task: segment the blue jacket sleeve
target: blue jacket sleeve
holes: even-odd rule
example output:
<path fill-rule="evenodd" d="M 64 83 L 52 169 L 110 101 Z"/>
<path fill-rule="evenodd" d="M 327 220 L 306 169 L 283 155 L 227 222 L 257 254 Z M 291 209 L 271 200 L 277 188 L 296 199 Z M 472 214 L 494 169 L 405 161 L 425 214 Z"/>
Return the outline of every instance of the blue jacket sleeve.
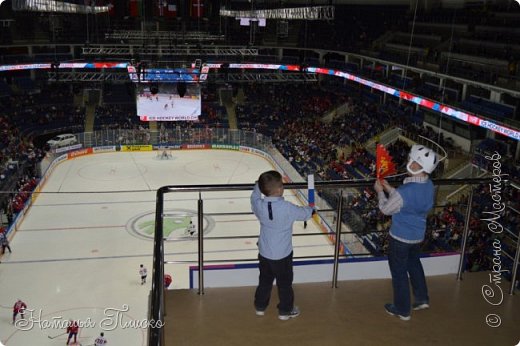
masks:
<path fill-rule="evenodd" d="M 256 183 L 250 198 L 251 204 L 251 208 L 253 212 L 256 216 L 257 215 L 258 207 L 262 200 L 261 195 L 261 193 L 258 186 L 258 183 Z"/>

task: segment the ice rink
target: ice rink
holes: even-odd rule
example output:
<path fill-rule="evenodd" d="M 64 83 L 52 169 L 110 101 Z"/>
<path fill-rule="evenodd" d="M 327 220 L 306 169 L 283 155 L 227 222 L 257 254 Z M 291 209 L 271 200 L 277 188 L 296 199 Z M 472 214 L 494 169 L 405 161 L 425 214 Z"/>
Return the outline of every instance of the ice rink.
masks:
<path fill-rule="evenodd" d="M 139 328 L 139 322 L 147 319 L 147 303 L 151 285 L 154 217 L 157 189 L 164 185 L 253 183 L 261 172 L 273 169 L 272 165 L 260 156 L 235 151 L 217 150 L 172 151 L 172 159 L 160 160 L 154 152 L 116 152 L 83 156 L 60 163 L 47 181 L 11 242 L 12 253 L 3 255 L 0 267 L 0 341 L 8 346 L 65 345 L 66 339 L 64 324 L 71 318 L 82 323 L 77 344 L 90 345 L 102 330 L 110 345 L 138 346 L 145 345 L 146 329 Z M 165 234 L 168 238 L 165 244 L 165 260 L 170 261 L 192 261 L 192 263 L 165 264 L 165 273 L 173 276 L 172 289 L 189 287 L 188 266 L 194 265 L 197 258 L 197 238 L 185 235 L 186 226 L 191 219 L 196 224 L 197 193 L 172 193 L 167 195 L 165 206 Z M 257 253 L 256 240 L 260 226 L 253 215 L 227 216 L 208 215 L 204 217 L 205 260 L 256 258 Z M 204 213 L 250 212 L 249 191 L 237 192 L 203 193 Z M 294 256 L 333 254 L 333 248 L 324 234 L 294 238 Z M 25 301 L 32 312 L 26 312 L 26 323 L 12 324 L 12 306 L 17 299 Z M 302 223 L 294 226 L 295 233 L 320 232 L 312 221 L 304 231 Z M 148 282 L 141 286 L 138 270 L 141 263 L 149 269 Z M 253 237 L 234 240 L 210 240 L 225 235 L 248 235 Z M 291 190 L 285 190 L 285 198 L 295 203 L 300 203 Z"/>

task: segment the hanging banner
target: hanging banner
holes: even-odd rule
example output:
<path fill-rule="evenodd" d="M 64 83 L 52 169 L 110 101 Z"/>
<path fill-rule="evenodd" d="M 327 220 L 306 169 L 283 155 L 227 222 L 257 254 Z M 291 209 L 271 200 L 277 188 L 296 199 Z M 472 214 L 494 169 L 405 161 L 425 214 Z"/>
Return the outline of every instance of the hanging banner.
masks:
<path fill-rule="evenodd" d="M 155 9 L 154 11 L 154 15 L 161 17 L 163 17 L 164 16 L 165 8 L 167 5 L 166 1 L 160 0 L 158 0 L 156 3 Z"/>
<path fill-rule="evenodd" d="M 130 14 L 131 17 L 137 17 L 141 16 L 142 12 L 142 5 L 143 5 L 141 0 L 130 0 L 129 4 Z"/>
<path fill-rule="evenodd" d="M 110 16 L 115 16 L 116 14 L 114 2 L 114 0 L 109 0 L 107 3 L 108 8 L 109 10 L 108 12 Z"/>
<path fill-rule="evenodd" d="M 174 18 L 172 17 L 177 17 L 177 6 L 175 2 L 176 1 L 169 0 L 167 3 L 167 5 L 165 11 L 165 17 Z"/>
<path fill-rule="evenodd" d="M 191 0 L 191 17 L 194 18 L 200 18 L 204 16 L 204 7 L 203 0 Z"/>

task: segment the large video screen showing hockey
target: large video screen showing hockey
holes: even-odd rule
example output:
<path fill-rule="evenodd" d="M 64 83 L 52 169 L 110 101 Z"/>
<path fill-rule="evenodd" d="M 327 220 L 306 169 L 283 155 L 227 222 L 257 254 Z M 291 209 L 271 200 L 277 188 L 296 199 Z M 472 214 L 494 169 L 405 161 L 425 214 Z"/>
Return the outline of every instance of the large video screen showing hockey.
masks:
<path fill-rule="evenodd" d="M 175 83 L 163 83 L 156 85 L 155 84 L 138 84 L 136 94 L 137 114 L 142 121 L 196 121 L 201 113 L 201 96 L 200 85 L 197 83 L 185 83 L 179 86 Z M 185 89 L 183 97 L 179 96 L 179 90 L 182 94 Z"/>

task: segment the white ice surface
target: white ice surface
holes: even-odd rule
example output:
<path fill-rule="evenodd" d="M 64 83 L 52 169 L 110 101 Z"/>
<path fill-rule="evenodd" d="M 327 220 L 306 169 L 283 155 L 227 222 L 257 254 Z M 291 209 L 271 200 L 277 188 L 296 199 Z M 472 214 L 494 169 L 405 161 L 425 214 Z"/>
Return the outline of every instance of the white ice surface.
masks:
<path fill-rule="evenodd" d="M 270 163 L 257 155 L 225 150 L 193 150 L 189 151 L 174 151 L 171 160 L 159 160 L 154 152 L 128 152 L 106 153 L 79 157 L 59 164 L 46 183 L 11 242 L 13 253 L 4 255 L 0 267 L 0 340 L 8 346 L 65 345 L 66 335 L 49 339 L 65 331 L 55 326 L 44 328 L 46 323 L 76 319 L 84 323 L 91 319 L 95 327 L 81 328 L 79 341 L 84 345 L 92 344 L 95 337 L 104 329 L 110 345 L 140 346 L 145 344 L 146 330 L 125 326 L 125 322 L 146 319 L 148 297 L 151 286 L 153 241 L 131 230 L 144 219 L 153 220 L 156 202 L 156 189 L 165 185 L 253 183 L 261 172 L 273 169 Z M 205 235 L 205 260 L 256 258 L 256 243 L 259 227 L 254 215 L 210 216 L 213 227 Z M 203 194 L 205 213 L 230 212 L 250 212 L 249 191 L 237 192 L 212 192 Z M 197 240 L 184 236 L 182 229 L 172 233 L 165 246 L 165 260 L 170 261 L 197 261 Z M 324 235 L 294 238 L 295 256 L 331 254 L 333 249 Z M 178 193 L 166 195 L 165 212 L 188 214 L 197 210 L 197 193 Z M 23 331 L 12 325 L 12 306 L 18 298 L 23 299 L 34 312 L 29 331 Z M 187 267 L 193 263 L 165 264 L 165 272 L 173 277 L 172 289 L 189 287 Z M 122 310 L 128 305 L 128 311 L 119 314 L 124 318 L 113 327 L 101 326 L 101 321 L 114 321 L 116 317 L 107 319 L 110 308 Z M 137 269 L 142 262 L 149 270 L 147 285 L 141 285 Z M 319 232 L 312 221 L 304 231 L 303 224 L 295 224 L 294 233 Z M 211 240 L 212 236 L 249 235 L 253 238 L 230 240 Z M 292 191 L 285 190 L 285 199 L 298 203 Z M 41 310 L 41 324 L 37 322 Z"/>

